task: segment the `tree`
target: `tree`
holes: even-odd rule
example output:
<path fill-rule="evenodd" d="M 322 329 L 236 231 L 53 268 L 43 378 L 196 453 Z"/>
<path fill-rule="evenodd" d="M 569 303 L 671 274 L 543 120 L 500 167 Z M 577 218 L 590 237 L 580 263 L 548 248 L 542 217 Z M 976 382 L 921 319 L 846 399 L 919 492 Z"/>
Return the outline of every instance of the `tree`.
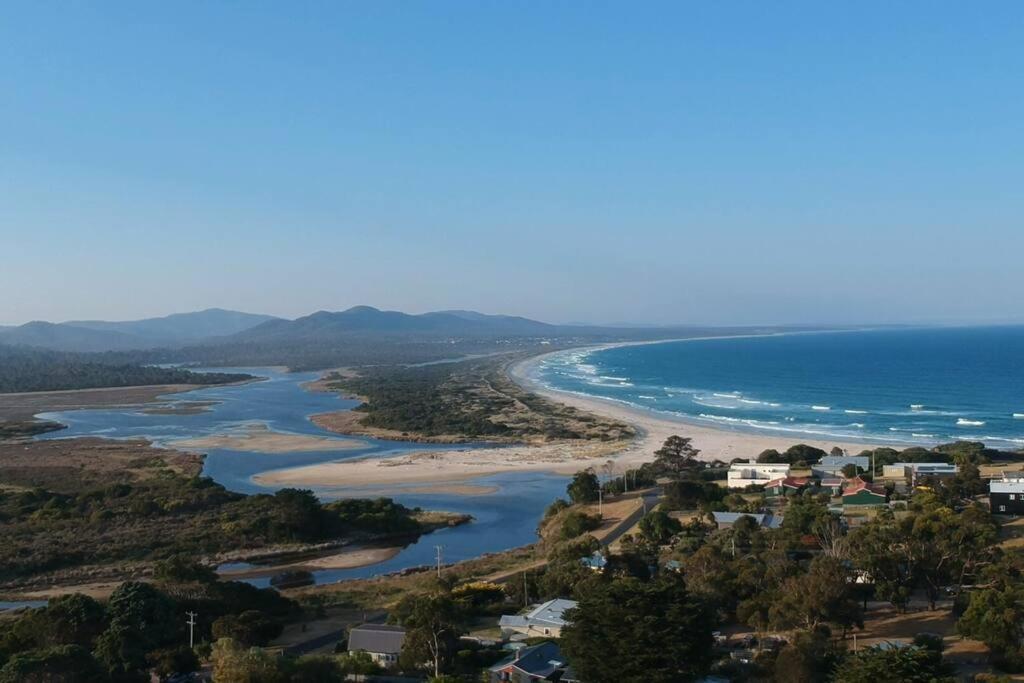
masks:
<path fill-rule="evenodd" d="M 828 675 L 837 662 L 839 655 L 832 644 L 828 628 L 819 628 L 812 631 L 801 631 L 794 634 L 789 643 L 779 652 L 774 664 L 773 680 L 779 683 L 817 683 L 828 679 Z"/>
<path fill-rule="evenodd" d="M 681 576 L 669 572 L 648 583 L 634 578 L 623 578 L 604 583 L 580 594 L 577 608 L 566 615 L 571 624 L 562 631 L 562 647 L 580 678 L 591 683 L 664 683 L 693 680 L 707 672 L 712 658 L 712 620 L 706 608 L 689 594 Z"/>
<path fill-rule="evenodd" d="M 563 517 L 560 536 L 564 539 L 575 539 L 585 534 L 590 531 L 597 529 L 601 524 L 601 518 L 596 515 L 590 515 L 577 510 L 571 510 Z"/>
<path fill-rule="evenodd" d="M 415 668 L 424 661 L 430 662 L 433 675 L 439 676 L 451 660 L 457 649 L 458 641 L 462 634 L 464 617 L 459 603 L 446 591 L 439 591 L 426 595 L 414 595 L 403 599 L 395 609 L 395 614 L 400 624 L 406 628 L 406 635 L 401 656 L 403 661 Z"/>
<path fill-rule="evenodd" d="M 85 648 L 77 645 L 64 645 L 56 647 L 29 651 L 16 654 L 0 669 L 0 683 L 100 683 L 108 680 L 106 674 L 101 667 Z"/>
<path fill-rule="evenodd" d="M 840 560 L 822 555 L 813 560 L 807 573 L 792 577 L 783 582 L 769 612 L 772 626 L 780 630 L 801 629 L 810 631 L 822 625 L 834 625 L 842 628 L 844 633 L 853 626 L 863 626 L 863 621 L 860 607 L 853 594 L 849 571 Z"/>
<path fill-rule="evenodd" d="M 178 673 L 187 673 L 195 671 L 199 668 L 200 663 L 194 651 L 186 645 L 181 645 L 174 647 L 164 648 L 148 653 L 146 658 L 152 669 L 162 676 L 168 676 Z"/>
<path fill-rule="evenodd" d="M 702 464 L 696 459 L 700 451 L 692 446 L 692 439 L 673 435 L 667 438 L 660 449 L 655 452 L 655 469 L 669 476 L 677 476 L 684 472 L 701 466 Z"/>
<path fill-rule="evenodd" d="M 291 681 L 298 683 L 339 683 L 346 678 L 338 657 L 319 655 L 307 655 L 300 658 L 292 663 L 290 673 Z M 375 673 L 379 668 L 374 663 L 374 670 L 367 673 Z"/>
<path fill-rule="evenodd" d="M 859 469 L 855 463 L 848 463 L 841 468 L 841 472 L 844 477 L 848 479 L 851 479 L 857 476 L 859 472 Z"/>
<path fill-rule="evenodd" d="M 340 669 L 342 674 L 372 675 L 381 672 L 381 668 L 379 664 L 375 662 L 370 654 L 364 651 L 357 651 L 343 654 L 338 659 Z"/>
<path fill-rule="evenodd" d="M 572 503 L 577 504 L 586 504 L 598 501 L 600 488 L 597 476 L 592 470 L 585 470 L 576 473 L 567 488 L 567 493 Z"/>
<path fill-rule="evenodd" d="M 190 556 L 183 554 L 177 554 L 167 559 L 157 562 L 154 568 L 154 577 L 157 581 L 170 584 L 195 582 L 202 583 L 212 583 L 218 579 L 216 572 L 211 568 L 193 560 Z"/>
<path fill-rule="evenodd" d="M 108 627 L 98 638 L 95 654 L 105 664 L 115 680 L 136 680 L 147 667 L 146 653 L 177 642 L 183 635 L 183 620 L 170 598 L 149 584 L 138 582 L 125 582 L 114 590 L 107 604 Z"/>
<path fill-rule="evenodd" d="M 833 679 L 833 683 L 955 683 L 956 679 L 942 660 L 941 655 L 919 647 L 910 646 L 885 649 L 878 647 L 869 647 L 847 656 L 837 667 Z"/>
<path fill-rule="evenodd" d="M 640 530 L 645 539 L 656 545 L 664 545 L 675 535 L 682 531 L 682 527 L 679 521 L 671 516 L 665 511 L 659 508 L 652 511 L 643 517 L 640 522 Z"/>
<path fill-rule="evenodd" d="M 706 503 L 713 503 L 721 500 L 728 494 L 728 489 L 713 482 L 707 482 L 689 479 L 667 482 L 663 487 L 664 495 L 663 505 L 666 509 L 675 510 L 687 510 L 694 509 Z"/>
<path fill-rule="evenodd" d="M 243 646 L 261 646 L 265 645 L 282 633 L 283 627 L 281 623 L 270 618 L 262 612 L 257 610 L 248 610 L 237 615 L 226 615 L 215 620 L 212 625 L 212 635 L 215 640 L 226 638 L 232 639 Z"/>
<path fill-rule="evenodd" d="M 1015 581 L 1009 581 L 987 589 L 971 592 L 968 607 L 957 623 L 958 632 L 963 636 L 984 642 L 992 651 L 994 660 L 1002 668 L 1012 671 L 1024 671 L 1024 586 Z"/>
<path fill-rule="evenodd" d="M 231 639 L 222 639 L 213 644 L 211 657 L 213 664 L 213 680 L 217 683 L 285 683 L 287 678 L 283 671 L 279 657 L 258 648 L 245 648 Z"/>

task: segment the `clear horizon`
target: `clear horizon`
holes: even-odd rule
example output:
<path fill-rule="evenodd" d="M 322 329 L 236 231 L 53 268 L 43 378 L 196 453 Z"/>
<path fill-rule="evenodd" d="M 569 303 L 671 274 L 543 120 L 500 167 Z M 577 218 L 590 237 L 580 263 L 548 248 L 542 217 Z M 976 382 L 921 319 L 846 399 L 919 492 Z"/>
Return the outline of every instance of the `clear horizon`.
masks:
<path fill-rule="evenodd" d="M 1 324 L 84 319 L 129 320 L 216 307 L 289 317 L 365 304 L 413 313 L 459 308 L 560 322 L 711 325 L 945 323 L 1024 323 L 1024 284 L 1018 275 L 1024 246 L 1024 86 L 1024 5 L 990 2 L 983 12 L 957 3 L 863 3 L 845 8 L 806 2 L 721 5 L 666 3 L 543 6 L 383 3 L 368 6 L 315 3 L 290 12 L 270 6 L 112 4 L 11 7 L 0 30 L 3 146 L 0 151 Z"/>

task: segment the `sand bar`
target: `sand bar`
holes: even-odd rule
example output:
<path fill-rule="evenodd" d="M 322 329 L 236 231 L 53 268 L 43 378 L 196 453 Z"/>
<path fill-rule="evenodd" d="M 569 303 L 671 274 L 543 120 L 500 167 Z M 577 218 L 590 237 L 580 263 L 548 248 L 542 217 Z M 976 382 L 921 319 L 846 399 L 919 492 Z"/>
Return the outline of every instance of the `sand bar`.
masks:
<path fill-rule="evenodd" d="M 251 423 L 231 432 L 178 440 L 171 442 L 174 447 L 186 450 L 201 451 L 212 449 L 221 449 L 270 453 L 316 452 L 364 448 L 367 444 L 358 440 L 279 432 L 274 432 L 263 423 Z"/>

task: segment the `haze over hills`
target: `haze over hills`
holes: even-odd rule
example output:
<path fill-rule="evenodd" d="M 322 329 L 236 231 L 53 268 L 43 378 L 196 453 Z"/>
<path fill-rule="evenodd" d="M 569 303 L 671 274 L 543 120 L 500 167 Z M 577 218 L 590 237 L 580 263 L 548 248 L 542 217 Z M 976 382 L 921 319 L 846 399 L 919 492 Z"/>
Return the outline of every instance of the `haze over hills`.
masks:
<path fill-rule="evenodd" d="M 332 338 L 342 336 L 363 336 L 370 335 L 391 337 L 452 335 L 463 336 L 533 336 L 551 334 L 557 330 L 555 326 L 521 317 L 490 315 L 469 311 L 447 311 L 411 314 L 394 311 L 384 311 L 368 306 L 358 306 L 339 312 L 320 311 L 291 321 L 279 319 L 266 322 L 223 340 L 227 342 L 245 341 L 250 342 L 277 341 L 288 339 Z"/>
<path fill-rule="evenodd" d="M 232 335 L 266 322 L 276 320 L 273 316 L 215 309 L 130 321 L 71 321 L 60 323 L 35 321 L 16 327 L 0 328 L 0 343 L 63 351 L 86 352 L 121 351 L 174 347 L 198 343 L 208 339 Z"/>

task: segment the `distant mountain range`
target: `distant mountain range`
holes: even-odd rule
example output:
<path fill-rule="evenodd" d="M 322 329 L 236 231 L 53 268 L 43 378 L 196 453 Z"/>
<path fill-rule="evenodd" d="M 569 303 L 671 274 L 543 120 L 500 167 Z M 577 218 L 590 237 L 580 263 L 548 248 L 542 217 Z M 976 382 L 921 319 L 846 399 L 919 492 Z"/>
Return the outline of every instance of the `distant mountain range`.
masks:
<path fill-rule="evenodd" d="M 469 311 L 441 311 L 415 315 L 394 311 L 384 311 L 368 306 L 358 306 L 339 312 L 320 311 L 294 320 L 275 319 L 261 324 L 222 340 L 226 342 L 278 342 L 290 339 L 295 340 L 324 339 L 357 336 L 405 337 L 414 335 L 420 337 L 453 336 L 535 336 L 551 334 L 558 330 L 555 326 L 521 317 L 490 315 Z"/>
<path fill-rule="evenodd" d="M 206 310 L 132 321 L 113 322 L 103 321 L 73 321 L 58 323 L 35 321 L 20 326 L 0 328 L 0 344 L 18 345 L 62 351 L 87 352 L 120 351 L 160 348 L 170 348 L 203 343 L 208 340 L 227 337 L 267 322 L 278 320 L 272 316 L 217 309 Z"/>
<path fill-rule="evenodd" d="M 303 362 L 294 364 L 310 367 L 358 356 L 367 363 L 386 347 L 403 346 L 409 363 L 450 355 L 454 344 L 462 344 L 467 354 L 541 343 L 570 344 L 774 331 L 781 328 L 764 328 L 632 327 L 580 325 L 555 325 L 515 316 L 491 315 L 465 310 L 448 310 L 418 314 L 381 310 L 368 306 L 358 306 L 339 312 L 321 311 L 292 320 L 270 316 L 215 309 L 126 322 L 72 321 L 62 323 L 32 322 L 17 327 L 0 328 L 0 344 L 70 352 L 121 352 L 120 361 L 148 363 L 190 362 L 218 365 L 276 363 L 302 356 Z M 442 353 L 439 342 L 446 342 L 447 353 Z M 418 345 L 415 355 L 408 349 Z"/>

